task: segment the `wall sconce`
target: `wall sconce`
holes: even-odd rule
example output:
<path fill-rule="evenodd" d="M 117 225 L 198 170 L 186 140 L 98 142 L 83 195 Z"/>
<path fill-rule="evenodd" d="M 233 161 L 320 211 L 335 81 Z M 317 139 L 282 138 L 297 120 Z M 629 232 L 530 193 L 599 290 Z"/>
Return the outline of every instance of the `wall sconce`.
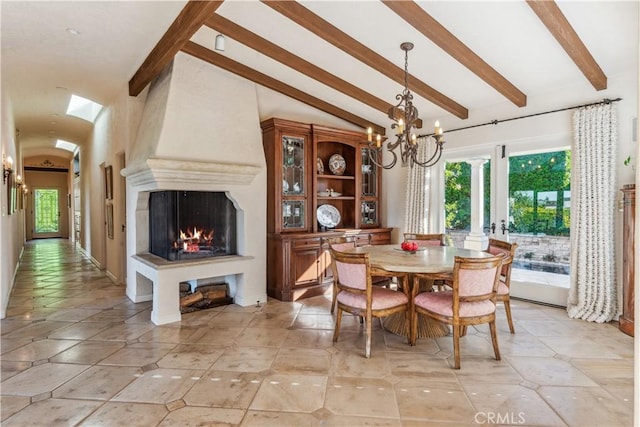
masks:
<path fill-rule="evenodd" d="M 215 38 L 215 50 L 220 51 L 224 51 L 225 49 L 225 38 L 222 34 L 218 34 Z"/>
<path fill-rule="evenodd" d="M 16 175 L 15 183 L 17 188 L 19 188 L 21 187 L 23 183 L 22 176 L 19 174 Z"/>
<path fill-rule="evenodd" d="M 3 181 L 6 186 L 6 184 L 8 179 L 13 172 L 13 160 L 10 156 L 4 157 L 3 155 Z"/>

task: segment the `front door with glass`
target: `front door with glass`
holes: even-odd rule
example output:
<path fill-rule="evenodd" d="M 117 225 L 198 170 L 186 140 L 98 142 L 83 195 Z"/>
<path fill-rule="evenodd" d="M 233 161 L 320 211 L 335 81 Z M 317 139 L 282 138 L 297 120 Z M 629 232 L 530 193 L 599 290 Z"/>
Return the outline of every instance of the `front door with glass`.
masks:
<path fill-rule="evenodd" d="M 60 220 L 61 215 L 60 198 L 60 191 L 56 188 L 37 188 L 33 190 L 33 238 L 47 238 L 62 237 L 61 225 Z"/>

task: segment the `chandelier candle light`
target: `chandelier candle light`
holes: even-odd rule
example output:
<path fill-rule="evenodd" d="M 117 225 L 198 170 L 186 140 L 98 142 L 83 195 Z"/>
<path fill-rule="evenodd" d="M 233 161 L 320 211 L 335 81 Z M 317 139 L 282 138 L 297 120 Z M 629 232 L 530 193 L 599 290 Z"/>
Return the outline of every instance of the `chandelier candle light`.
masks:
<path fill-rule="evenodd" d="M 377 134 L 375 145 L 373 141 L 372 128 L 367 128 L 367 138 L 370 147 L 369 154 L 370 160 L 375 164 L 385 169 L 391 169 L 397 163 L 398 155 L 395 150 L 399 148 L 401 163 L 404 166 L 408 165 L 412 167 L 416 165 L 423 167 L 431 167 L 439 161 L 445 141 L 443 131 L 437 120 L 435 124 L 434 134 L 417 135 L 415 131 L 423 126 L 417 108 L 412 105 L 413 95 L 409 89 L 408 78 L 408 52 L 414 47 L 413 43 L 405 42 L 400 45 L 405 54 L 404 83 L 404 89 L 402 93 L 396 95 L 397 104 L 389 110 L 388 115 L 393 122 L 390 127 L 396 130 L 396 140 L 387 142 L 385 147 L 394 157 L 388 165 L 381 164 L 382 145 L 381 136 Z M 426 154 L 418 155 L 421 145 L 425 146 Z M 376 156 L 371 155 L 375 148 Z"/>

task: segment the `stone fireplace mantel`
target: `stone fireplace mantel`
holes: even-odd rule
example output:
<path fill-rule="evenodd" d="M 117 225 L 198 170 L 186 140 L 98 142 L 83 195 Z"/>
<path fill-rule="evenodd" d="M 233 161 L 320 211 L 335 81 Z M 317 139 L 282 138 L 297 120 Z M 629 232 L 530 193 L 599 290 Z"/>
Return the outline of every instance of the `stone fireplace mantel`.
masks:
<path fill-rule="evenodd" d="M 260 173 L 262 168 L 258 165 L 210 161 L 203 161 L 152 158 L 129 166 L 121 171 L 121 175 L 127 178 L 129 184 L 133 187 L 144 187 L 145 190 L 172 187 L 176 185 L 206 184 L 218 184 L 247 185 L 251 183 L 256 175 Z"/>

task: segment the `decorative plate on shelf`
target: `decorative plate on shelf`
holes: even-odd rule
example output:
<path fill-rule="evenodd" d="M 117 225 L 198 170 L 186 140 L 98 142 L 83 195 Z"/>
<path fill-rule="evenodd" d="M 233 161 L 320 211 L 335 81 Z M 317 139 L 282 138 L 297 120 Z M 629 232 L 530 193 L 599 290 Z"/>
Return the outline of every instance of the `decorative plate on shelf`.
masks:
<path fill-rule="evenodd" d="M 336 207 L 332 205 L 328 204 L 324 204 L 317 208 L 317 219 L 320 225 L 325 226 L 323 227 L 333 228 L 337 226 L 341 219 L 340 213 Z"/>
<path fill-rule="evenodd" d="M 333 154 L 329 160 L 329 168 L 331 172 L 335 175 L 343 175 L 346 168 L 346 162 L 344 158 L 339 154 Z"/>
<path fill-rule="evenodd" d="M 324 174 L 324 165 L 322 160 L 319 156 L 317 159 L 317 173 L 320 174 Z"/>

